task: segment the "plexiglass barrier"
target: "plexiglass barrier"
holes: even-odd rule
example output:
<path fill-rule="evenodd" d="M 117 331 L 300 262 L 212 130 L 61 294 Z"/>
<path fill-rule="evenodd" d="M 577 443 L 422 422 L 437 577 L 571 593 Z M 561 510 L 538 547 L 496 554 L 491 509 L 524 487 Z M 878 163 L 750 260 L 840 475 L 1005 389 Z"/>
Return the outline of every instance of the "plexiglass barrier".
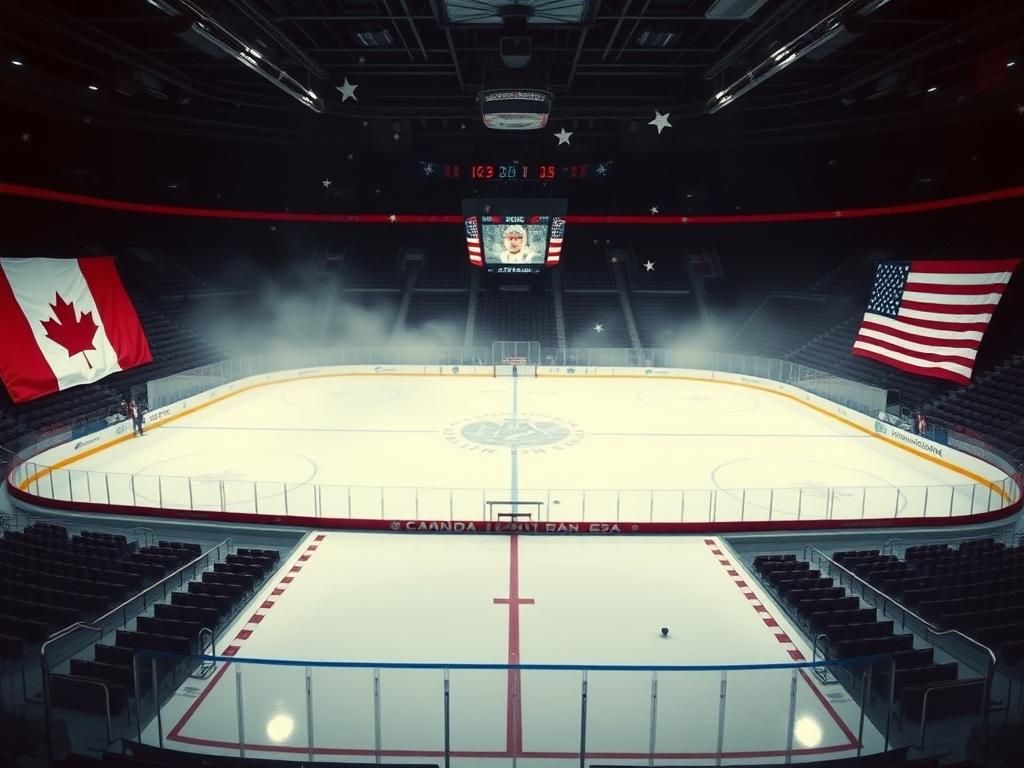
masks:
<path fill-rule="evenodd" d="M 928 715 L 917 704 L 901 702 L 889 683 L 894 661 L 885 655 L 843 661 L 681 666 L 419 663 L 295 661 L 233 657 L 182 657 L 139 649 L 133 662 L 139 695 L 131 699 L 122 735 L 151 746 L 254 757 L 288 753 L 309 761 L 351 758 L 386 760 L 418 758 L 435 764 L 512 766 L 517 759 L 546 759 L 551 766 L 602 758 L 628 765 L 691 759 L 707 762 L 742 758 L 779 763 L 819 756 L 847 757 L 879 753 L 895 746 L 927 742 Z M 981 710 L 966 706 L 962 715 L 975 719 Z M 189 678 L 206 666 L 205 676 Z"/>
<path fill-rule="evenodd" d="M 1019 500 L 1020 461 L 982 436 L 934 422 L 923 436 L 986 460 L 1009 475 L 997 483 L 936 486 L 866 486 L 724 489 L 522 489 L 518 498 L 541 503 L 539 523 L 606 522 L 688 523 L 924 517 L 961 517 L 998 510 Z M 235 512 L 276 516 L 408 520 L 488 520 L 486 501 L 505 498 L 507 489 L 350 486 L 278 482 L 273 476 L 257 482 L 138 473 L 133 475 L 69 469 L 52 469 L 31 459 L 47 448 L 79 439 L 118 420 L 118 414 L 100 411 L 20 439 L 8 471 L 13 483 L 31 494 L 54 500 L 185 510 Z M 714 352 L 654 349 L 539 349 L 540 364 L 567 367 L 637 366 L 645 373 L 661 367 L 730 372 L 787 383 L 874 418 L 886 412 L 887 391 L 786 361 Z M 404 364 L 450 366 L 491 364 L 493 348 L 447 349 L 385 347 L 361 348 L 348 347 L 290 351 L 228 360 L 148 382 L 150 412 L 221 385 L 262 373 L 337 365 L 369 364 L 380 366 Z"/>
<path fill-rule="evenodd" d="M 501 508 L 492 508 L 486 502 L 507 497 L 507 488 L 464 487 L 456 488 L 338 485 L 232 480 L 148 474 L 128 474 L 66 468 L 50 468 L 28 460 L 12 470 L 12 482 L 34 496 L 60 501 L 181 510 L 241 513 L 278 517 L 426 521 L 498 521 Z M 531 523 L 734 523 L 768 521 L 814 521 L 917 518 L 964 517 L 999 510 L 1015 500 L 1016 485 L 1009 477 L 997 483 L 936 486 L 858 486 L 724 489 L 518 489 L 519 502 L 537 501 Z"/>

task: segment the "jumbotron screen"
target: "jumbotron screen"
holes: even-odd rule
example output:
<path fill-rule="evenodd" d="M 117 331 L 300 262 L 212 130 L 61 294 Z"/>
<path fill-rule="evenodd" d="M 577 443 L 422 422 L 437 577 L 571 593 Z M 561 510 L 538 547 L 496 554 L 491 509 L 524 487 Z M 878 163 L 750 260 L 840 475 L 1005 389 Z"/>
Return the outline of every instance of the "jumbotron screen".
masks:
<path fill-rule="evenodd" d="M 519 273 L 540 272 L 543 268 L 559 265 L 565 230 L 565 200 L 506 200 L 494 201 L 468 200 L 463 203 L 464 222 L 468 253 L 471 264 L 484 267 L 489 272 L 514 274 Z"/>

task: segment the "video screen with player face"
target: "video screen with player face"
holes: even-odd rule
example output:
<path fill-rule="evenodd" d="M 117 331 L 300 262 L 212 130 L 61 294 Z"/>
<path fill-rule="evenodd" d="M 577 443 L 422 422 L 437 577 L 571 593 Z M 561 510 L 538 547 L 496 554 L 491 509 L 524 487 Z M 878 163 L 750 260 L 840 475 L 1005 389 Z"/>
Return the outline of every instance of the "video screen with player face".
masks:
<path fill-rule="evenodd" d="M 465 226 L 470 262 L 491 272 L 512 274 L 517 273 L 538 272 L 546 267 L 557 266 L 560 260 L 565 227 L 565 200 L 541 200 L 464 201 Z"/>
<path fill-rule="evenodd" d="M 545 261 L 550 223 L 548 216 L 523 216 L 507 215 L 483 217 L 481 231 L 484 261 L 486 265 L 542 265 Z"/>

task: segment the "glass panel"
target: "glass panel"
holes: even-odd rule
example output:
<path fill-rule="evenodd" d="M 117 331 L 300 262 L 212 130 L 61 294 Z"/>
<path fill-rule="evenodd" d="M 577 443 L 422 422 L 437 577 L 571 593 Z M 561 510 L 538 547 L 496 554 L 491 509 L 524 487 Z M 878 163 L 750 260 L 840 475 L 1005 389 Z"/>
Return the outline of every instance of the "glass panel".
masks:
<path fill-rule="evenodd" d="M 259 511 L 260 514 L 282 515 L 286 514 L 284 491 L 283 483 L 275 483 L 259 481 L 256 484 L 256 493 Z"/>
<path fill-rule="evenodd" d="M 743 506 L 743 519 L 746 521 L 756 520 L 757 521 L 764 521 L 769 519 L 769 513 L 774 503 L 774 492 L 770 489 L 747 489 L 745 495 Z"/>
<path fill-rule="evenodd" d="M 158 483 L 158 476 L 152 475 L 132 475 L 132 481 L 134 492 L 135 504 L 142 506 L 148 506 L 157 507 L 159 503 L 160 491 Z"/>
<path fill-rule="evenodd" d="M 683 496 L 682 491 L 674 490 L 652 490 L 653 500 L 653 509 L 651 517 L 651 522 L 681 522 L 683 509 L 681 504 Z"/>
<path fill-rule="evenodd" d="M 481 520 L 485 519 L 484 502 L 484 494 L 480 489 L 452 488 L 451 501 L 451 519 L 460 520 Z"/>
<path fill-rule="evenodd" d="M 349 503 L 348 490 L 348 486 L 326 485 L 320 485 L 320 492 L 321 514 L 324 517 L 339 518 L 345 518 L 350 516 L 348 507 Z"/>
<path fill-rule="evenodd" d="M 646 517 L 640 518 L 641 511 L 646 516 L 647 510 L 637 497 L 637 492 L 632 491 L 598 490 L 584 490 L 585 515 L 582 520 L 605 522 L 646 520 Z"/>
<path fill-rule="evenodd" d="M 280 751 L 284 747 L 304 747 L 308 745 L 305 685 L 305 668 L 301 666 L 250 664 L 242 663 L 245 738 L 247 749 Z"/>
<path fill-rule="evenodd" d="M 567 753 L 578 756 L 580 740 L 580 725 L 582 672 L 565 670 L 523 670 L 521 674 L 523 747 L 531 751 Z"/>
<path fill-rule="evenodd" d="M 408 487 L 390 487 L 382 490 L 384 501 L 382 514 L 376 515 L 385 519 L 418 519 L 416 513 L 416 489 Z"/>
<path fill-rule="evenodd" d="M 170 509 L 191 509 L 191 504 L 188 478 L 182 477 L 163 477 L 160 483 L 161 489 L 162 507 Z"/>
<path fill-rule="evenodd" d="M 88 473 L 82 470 L 69 470 L 69 492 L 74 501 L 85 502 L 90 501 L 88 479 Z"/>
<path fill-rule="evenodd" d="M 373 669 L 360 668 L 324 667 L 312 668 L 313 681 L 314 740 L 317 747 L 327 749 L 373 750 L 375 746 Z"/>
<path fill-rule="evenodd" d="M 685 491 L 684 510 L 684 522 L 690 523 L 703 522 L 710 522 L 713 515 L 714 491 L 702 489 L 689 489 Z"/>
<path fill-rule="evenodd" d="M 896 517 L 921 517 L 924 513 L 926 491 L 924 487 L 918 486 L 903 486 L 898 489 L 900 496 Z"/>
<path fill-rule="evenodd" d="M 383 519 L 382 506 L 382 489 L 374 487 L 362 486 L 352 486 L 350 490 L 351 504 L 351 516 L 355 518 Z"/>
<path fill-rule="evenodd" d="M 87 484 L 88 500 L 92 502 L 105 503 L 109 502 L 106 486 L 106 474 L 102 472 L 87 471 Z"/>
<path fill-rule="evenodd" d="M 898 490 L 891 487 L 869 487 L 865 489 L 866 497 L 864 504 L 866 518 L 894 517 L 896 510 L 896 502 L 903 499 L 898 497 Z"/>
<path fill-rule="evenodd" d="M 220 481 L 211 478 L 199 477 L 192 477 L 190 484 L 190 490 L 193 509 L 209 511 L 220 511 L 223 500 Z"/>
<path fill-rule="evenodd" d="M 442 750 L 444 741 L 443 712 L 443 671 L 439 669 L 388 669 L 380 669 L 380 727 L 382 748 L 385 753 L 391 750 Z"/>
<path fill-rule="evenodd" d="M 233 480 L 225 480 L 223 484 L 226 510 L 232 512 L 257 513 L 258 501 L 256 495 L 256 485 L 253 481 Z"/>
<path fill-rule="evenodd" d="M 648 671 L 611 672 L 607 671 L 589 671 L 588 676 L 587 738 L 587 752 L 649 752 L 650 737 L 651 689 L 652 674 Z M 570 734 L 573 729 L 568 721 L 564 727 Z"/>
<path fill-rule="evenodd" d="M 554 522 L 560 522 L 579 521 L 584 519 L 583 503 L 584 499 L 584 492 L 578 489 L 574 490 L 560 489 L 551 491 L 549 504 L 547 506 L 548 520 Z M 589 494 L 594 494 L 593 490 Z"/>
<path fill-rule="evenodd" d="M 717 731 L 721 672 L 717 671 L 659 671 L 655 752 L 661 755 L 696 753 L 703 756 L 714 753 L 717 748 Z"/>
<path fill-rule="evenodd" d="M 510 672 L 504 669 L 494 670 L 454 669 L 450 671 L 450 744 L 454 755 L 464 758 L 459 764 L 465 766 L 475 764 L 467 752 L 479 752 L 492 753 L 497 757 L 507 754 L 509 733 L 519 733 L 515 728 L 515 723 L 520 721 L 519 711 L 515 704 L 519 699 L 508 696 Z"/>
<path fill-rule="evenodd" d="M 281 493 L 286 494 L 285 507 L 288 515 L 315 517 L 318 509 L 315 496 L 316 486 L 305 483 L 284 483 Z"/>

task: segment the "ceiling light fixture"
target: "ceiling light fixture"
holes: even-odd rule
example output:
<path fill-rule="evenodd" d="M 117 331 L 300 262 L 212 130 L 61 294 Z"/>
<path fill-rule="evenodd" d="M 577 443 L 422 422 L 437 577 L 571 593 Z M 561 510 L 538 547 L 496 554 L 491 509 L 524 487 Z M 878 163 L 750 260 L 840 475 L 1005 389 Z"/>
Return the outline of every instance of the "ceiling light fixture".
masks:
<path fill-rule="evenodd" d="M 868 15 L 884 6 L 889 0 L 847 0 L 840 7 L 807 29 L 791 41 L 780 45 L 776 44 L 774 52 L 729 85 L 715 93 L 705 106 L 706 111 L 713 114 L 742 95 L 844 32 L 845 25 L 851 17 Z"/>
<path fill-rule="evenodd" d="M 87 88 L 91 91 L 97 91 L 100 89 L 94 84 L 89 84 Z"/>
<path fill-rule="evenodd" d="M 927 93 L 932 93 L 938 90 L 937 86 L 933 85 L 927 88 Z"/>
<path fill-rule="evenodd" d="M 180 5 L 194 20 L 189 30 L 265 79 L 290 96 L 317 113 L 324 113 L 324 102 L 311 90 L 302 85 L 294 78 L 272 62 L 263 54 L 210 16 L 190 0 L 176 0 L 175 5 Z M 182 13 L 166 0 L 155 0 L 152 4 L 166 11 L 176 14 Z"/>
<path fill-rule="evenodd" d="M 10 63 L 15 66 L 20 66 L 18 67 L 25 65 L 22 63 L 24 62 L 19 59 L 15 58 L 16 59 L 12 59 Z"/>

